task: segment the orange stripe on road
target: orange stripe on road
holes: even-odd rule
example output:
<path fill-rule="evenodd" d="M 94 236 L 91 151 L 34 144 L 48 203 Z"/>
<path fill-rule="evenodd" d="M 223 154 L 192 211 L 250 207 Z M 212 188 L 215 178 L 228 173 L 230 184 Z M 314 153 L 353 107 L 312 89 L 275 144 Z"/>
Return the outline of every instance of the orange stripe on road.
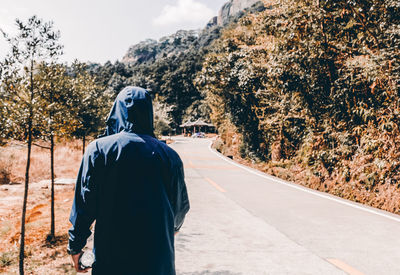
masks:
<path fill-rule="evenodd" d="M 201 165 L 197 165 L 192 167 L 193 168 L 200 169 L 217 170 L 239 170 L 239 168 L 232 166 L 213 166 Z"/>
<path fill-rule="evenodd" d="M 197 154 L 185 154 L 180 153 L 180 155 L 181 155 L 185 158 L 196 160 L 219 160 L 219 158 L 215 157 L 204 157 L 200 156 Z"/>
<path fill-rule="evenodd" d="M 230 166 L 224 165 L 203 165 L 195 165 L 191 159 L 184 159 L 184 165 L 186 168 L 201 169 L 221 170 L 239 170 L 239 168 L 231 165 Z"/>
<path fill-rule="evenodd" d="M 188 159 L 185 158 L 184 161 L 184 167 L 187 168 L 195 168 L 195 167 L 192 161 Z"/>
<path fill-rule="evenodd" d="M 327 261 L 340 269 L 344 271 L 350 275 L 365 275 L 365 274 L 350 266 L 342 261 L 338 259 L 326 259 Z"/>
<path fill-rule="evenodd" d="M 212 185 L 218 190 L 221 192 L 225 193 L 227 191 L 221 187 L 216 183 L 210 179 L 206 177 L 204 179 L 210 183 Z"/>

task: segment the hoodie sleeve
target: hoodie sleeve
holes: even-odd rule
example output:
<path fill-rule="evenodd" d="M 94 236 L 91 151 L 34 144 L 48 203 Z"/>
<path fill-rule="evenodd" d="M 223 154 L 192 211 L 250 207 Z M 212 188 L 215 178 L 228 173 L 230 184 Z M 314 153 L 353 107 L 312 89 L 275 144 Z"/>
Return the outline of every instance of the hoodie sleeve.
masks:
<path fill-rule="evenodd" d="M 79 253 L 86 244 L 87 239 L 91 234 L 90 226 L 96 218 L 97 206 L 96 194 L 100 179 L 102 178 L 100 173 L 102 164 L 101 161 L 101 157 L 96 147 L 95 143 L 91 143 L 88 147 L 86 152 L 82 160 L 76 183 L 74 199 L 70 215 L 70 221 L 72 226 L 69 230 L 69 239 L 68 250 L 73 254 Z"/>
<path fill-rule="evenodd" d="M 172 167 L 172 171 L 171 183 L 169 192 L 170 196 L 170 201 L 174 214 L 174 229 L 177 233 L 181 227 L 184 221 L 185 215 L 189 211 L 190 207 L 188 195 L 186 185 L 184 179 L 184 173 L 183 164 L 181 160 L 178 155 L 176 155 L 177 159 Z"/>

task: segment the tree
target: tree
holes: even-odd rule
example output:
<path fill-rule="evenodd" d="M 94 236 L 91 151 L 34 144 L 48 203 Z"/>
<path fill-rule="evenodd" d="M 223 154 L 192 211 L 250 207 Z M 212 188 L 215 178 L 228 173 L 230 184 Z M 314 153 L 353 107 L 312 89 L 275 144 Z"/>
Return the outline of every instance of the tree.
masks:
<path fill-rule="evenodd" d="M 31 150 L 33 139 L 37 136 L 38 132 L 35 127 L 39 123 L 38 118 L 38 84 L 35 79 L 36 69 L 39 63 L 43 61 L 55 60 L 58 56 L 62 54 L 62 45 L 58 42 L 60 35 L 59 31 L 55 31 L 52 22 L 45 22 L 37 17 L 33 16 L 25 22 L 17 19 L 16 24 L 18 28 L 18 33 L 12 37 L 2 31 L 3 34 L 10 47 L 10 52 L 1 64 L 2 70 L 3 93 L 7 95 L 7 111 L 9 114 L 11 126 L 17 126 L 7 130 L 12 137 L 27 141 L 27 159 L 25 173 L 24 198 L 23 201 L 21 223 L 21 233 L 19 257 L 19 268 L 20 274 L 24 274 L 25 224 L 26 209 L 28 196 Z"/>
<path fill-rule="evenodd" d="M 167 105 L 160 103 L 157 99 L 153 101 L 154 123 L 154 133 L 157 138 L 159 138 L 164 135 L 170 134 L 172 131 L 171 126 L 170 128 L 171 119 L 169 116 L 169 112 L 171 107 L 165 106 Z"/>
<path fill-rule="evenodd" d="M 86 137 L 92 135 L 99 135 L 99 129 L 104 128 L 105 119 L 111 103 L 110 95 L 104 92 L 105 88 L 99 82 L 97 78 L 88 72 L 86 64 L 75 61 L 72 65 L 71 71 L 72 77 L 71 89 L 73 95 L 74 103 L 72 108 L 74 111 L 76 118 L 78 124 L 73 133 L 75 137 L 82 139 L 82 152 L 85 153 Z"/>
<path fill-rule="evenodd" d="M 53 63 L 48 64 L 43 62 L 38 67 L 38 72 L 35 76 L 38 86 L 38 96 L 40 108 L 39 112 L 42 118 L 42 122 L 40 132 L 41 137 L 50 142 L 50 163 L 51 185 L 51 220 L 50 233 L 47 238 L 48 241 L 54 241 L 55 237 L 55 214 L 54 205 L 55 201 L 54 192 L 54 179 L 55 181 L 54 165 L 55 137 L 70 136 L 73 132 L 78 123 L 77 122 L 76 116 L 72 110 L 74 106 L 73 95 L 71 87 L 71 79 L 67 73 L 67 69 L 64 65 Z"/>

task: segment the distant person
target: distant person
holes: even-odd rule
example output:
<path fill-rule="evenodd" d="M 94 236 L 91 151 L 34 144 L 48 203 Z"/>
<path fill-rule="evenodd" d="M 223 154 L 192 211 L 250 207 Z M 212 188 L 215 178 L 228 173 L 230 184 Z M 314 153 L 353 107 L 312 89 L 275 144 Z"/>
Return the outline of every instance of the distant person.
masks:
<path fill-rule="evenodd" d="M 95 220 L 94 239 L 94 251 L 95 258 L 92 274 L 123 275 L 135 274 L 146 275 L 164 275 L 175 274 L 174 257 L 174 235 L 178 232 L 189 209 L 189 202 L 184 177 L 182 161 L 175 151 L 155 138 L 153 132 L 153 110 L 150 96 L 146 90 L 136 87 L 127 87 L 119 93 L 108 117 L 105 136 L 93 141 L 88 147 L 82 161 L 76 184 L 75 195 L 70 217 L 70 221 L 73 225 L 69 231 L 68 253 L 72 255 L 76 271 L 84 273 L 89 270 L 79 268 L 78 260 L 90 234 L 90 227 Z"/>

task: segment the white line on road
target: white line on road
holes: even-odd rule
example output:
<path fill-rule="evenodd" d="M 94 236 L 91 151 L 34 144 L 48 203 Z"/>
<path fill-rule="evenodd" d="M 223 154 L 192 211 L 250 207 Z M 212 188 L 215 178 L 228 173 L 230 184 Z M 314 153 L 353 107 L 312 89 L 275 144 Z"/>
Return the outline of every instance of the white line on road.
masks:
<path fill-rule="evenodd" d="M 253 174 L 258 176 L 295 189 L 317 196 L 323 198 L 357 209 L 377 215 L 400 223 L 400 218 L 394 217 L 384 213 L 379 212 L 375 210 L 367 208 L 363 206 L 354 204 L 355 203 L 348 202 L 343 199 L 340 199 L 328 196 L 315 190 L 307 189 L 304 187 L 299 186 L 293 183 L 287 182 L 264 173 L 256 171 L 245 166 L 235 162 L 227 158 L 213 149 L 212 148 L 212 141 L 208 145 L 209 150 L 220 158 L 231 164 L 241 168 Z"/>

